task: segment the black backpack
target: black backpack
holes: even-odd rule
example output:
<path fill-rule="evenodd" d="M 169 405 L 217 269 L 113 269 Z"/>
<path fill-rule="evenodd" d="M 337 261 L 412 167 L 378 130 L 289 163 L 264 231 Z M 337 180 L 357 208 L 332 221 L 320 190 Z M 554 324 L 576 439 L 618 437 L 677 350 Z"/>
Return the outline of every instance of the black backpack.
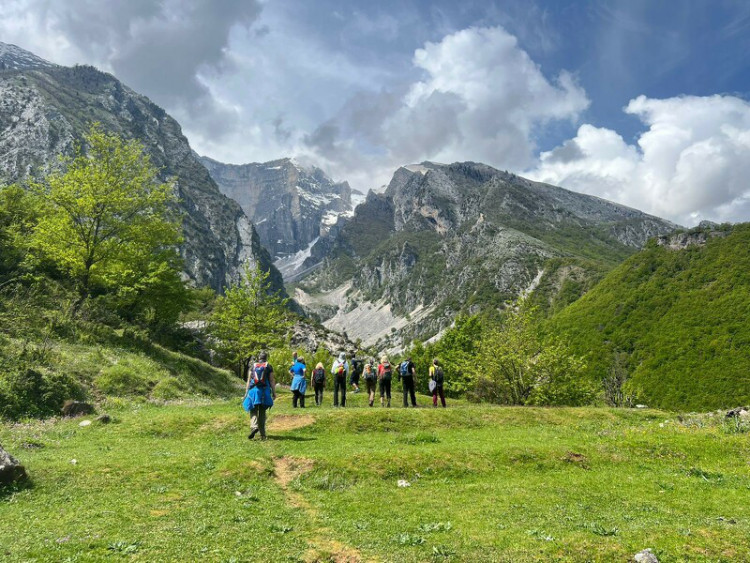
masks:
<path fill-rule="evenodd" d="M 383 366 L 383 374 L 382 379 L 387 380 L 391 380 L 392 378 L 392 368 L 390 364 L 391 363 L 386 362 Z"/>
<path fill-rule="evenodd" d="M 370 370 L 371 371 L 367 372 L 365 367 L 364 375 L 365 379 L 371 381 L 375 380 L 377 378 L 377 374 L 375 369 L 370 366 Z"/>
<path fill-rule="evenodd" d="M 313 381 L 316 383 L 323 383 L 325 379 L 325 370 L 322 368 L 318 368 L 314 370 L 313 375 Z"/>
<path fill-rule="evenodd" d="M 436 383 L 437 386 L 442 386 L 444 382 L 444 373 L 441 367 L 437 366 L 436 366 L 434 371 L 433 378 Z"/>

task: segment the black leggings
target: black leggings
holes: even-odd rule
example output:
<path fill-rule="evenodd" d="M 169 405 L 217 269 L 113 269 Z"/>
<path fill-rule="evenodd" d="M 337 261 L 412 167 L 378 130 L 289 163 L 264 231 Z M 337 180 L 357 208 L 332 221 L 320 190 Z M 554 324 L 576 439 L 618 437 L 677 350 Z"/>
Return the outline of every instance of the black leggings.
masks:
<path fill-rule="evenodd" d="M 293 390 L 293 408 L 297 408 L 298 401 L 299 399 L 300 406 L 301 408 L 305 408 L 305 394 L 304 394 L 297 390 Z"/>
<path fill-rule="evenodd" d="M 323 396 L 323 392 L 325 387 L 325 383 L 314 383 L 315 399 L 316 405 L 319 406 L 322 404 Z"/>
<path fill-rule="evenodd" d="M 403 406 L 406 407 L 409 405 L 407 400 L 409 395 L 411 400 L 412 406 L 416 406 L 416 401 L 414 380 L 413 376 L 402 376 L 401 381 L 402 381 L 403 397 Z"/>
<path fill-rule="evenodd" d="M 347 384 L 345 376 L 335 376 L 334 385 L 334 406 L 339 406 L 339 391 L 341 391 L 341 405 L 343 408 L 346 404 L 346 396 Z"/>
<path fill-rule="evenodd" d="M 392 380 L 390 379 L 382 378 L 379 383 L 380 398 L 386 396 L 390 402 L 391 396 L 391 386 Z"/>

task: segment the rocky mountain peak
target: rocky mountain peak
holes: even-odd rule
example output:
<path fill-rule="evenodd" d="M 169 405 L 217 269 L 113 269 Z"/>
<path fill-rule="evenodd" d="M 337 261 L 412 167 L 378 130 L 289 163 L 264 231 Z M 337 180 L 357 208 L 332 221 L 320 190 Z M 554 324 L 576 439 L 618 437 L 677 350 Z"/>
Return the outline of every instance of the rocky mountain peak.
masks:
<path fill-rule="evenodd" d="M 37 68 L 49 68 L 58 66 L 37 56 L 32 53 L 12 44 L 0 42 L 0 71 L 5 70 L 25 70 Z"/>
<path fill-rule="evenodd" d="M 272 267 L 269 255 L 262 247 L 253 226 L 237 204 L 222 194 L 204 167 L 195 158 L 179 124 L 162 109 L 145 97 L 133 91 L 111 75 L 89 66 L 66 67 L 52 64 L 15 46 L 0 43 L 0 59 L 7 67 L 0 71 L 0 184 L 22 181 L 30 176 L 40 177 L 61 165 L 60 155 L 71 155 L 75 144 L 81 141 L 93 121 L 98 121 L 106 131 L 127 139 L 136 139 L 142 143 L 152 162 L 161 172 L 161 181 L 174 181 L 183 214 L 184 243 L 181 248 L 185 266 L 184 275 L 198 285 L 208 285 L 217 290 L 236 280 L 244 261 L 261 262 L 263 269 L 271 269 L 274 287 L 282 289 L 281 275 Z"/>
<path fill-rule="evenodd" d="M 225 164 L 206 157 L 199 157 L 223 193 L 238 202 L 249 217 L 254 221 L 262 243 L 269 251 L 284 275 L 290 277 L 299 271 L 310 254 L 313 245 L 322 237 L 328 236 L 342 218 L 353 214 L 351 188 L 347 182 L 335 182 L 320 168 L 303 164 L 293 158 L 284 158 L 262 163 L 251 163 L 239 165 Z"/>

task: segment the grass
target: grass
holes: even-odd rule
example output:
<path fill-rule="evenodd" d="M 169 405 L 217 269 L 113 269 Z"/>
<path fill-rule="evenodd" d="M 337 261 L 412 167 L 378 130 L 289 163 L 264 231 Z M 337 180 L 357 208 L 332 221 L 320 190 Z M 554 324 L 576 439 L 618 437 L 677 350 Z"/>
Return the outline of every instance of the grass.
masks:
<path fill-rule="evenodd" d="M 0 427 L 0 443 L 24 462 L 33 480 L 30 486 L 0 495 L 0 557 L 5 561 L 193 560 L 222 561 L 583 561 L 625 560 L 650 546 L 662 562 L 690 560 L 746 560 L 750 558 L 750 520 L 745 512 L 750 496 L 747 427 L 723 423 L 721 415 L 682 416 L 651 410 L 502 408 L 449 401 L 449 409 L 367 408 L 364 394 L 350 395 L 347 409 L 330 409 L 331 393 L 325 393 L 326 407 L 293 411 L 289 394 L 283 393 L 269 416 L 271 438 L 267 442 L 247 441 L 248 424 L 238 400 L 153 404 L 120 401 L 110 406 L 113 423 L 79 427 L 79 420 L 34 421 Z"/>

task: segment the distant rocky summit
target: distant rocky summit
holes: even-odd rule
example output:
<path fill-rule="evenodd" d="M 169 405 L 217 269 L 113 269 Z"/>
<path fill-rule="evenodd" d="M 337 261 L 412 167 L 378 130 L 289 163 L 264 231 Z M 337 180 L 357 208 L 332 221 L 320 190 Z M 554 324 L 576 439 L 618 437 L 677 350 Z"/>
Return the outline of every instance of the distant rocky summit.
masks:
<path fill-rule="evenodd" d="M 181 250 L 185 263 L 185 276 L 198 285 L 208 285 L 218 290 L 238 277 L 240 265 L 245 261 L 260 262 L 264 269 L 272 268 L 272 280 L 277 290 L 282 287 L 281 275 L 272 267 L 270 256 L 263 248 L 253 225 L 237 203 L 221 193 L 206 169 L 196 158 L 176 121 L 147 98 L 133 91 L 111 75 L 89 66 L 62 67 L 48 62 L 16 46 L 0 43 L 0 183 L 11 183 L 31 177 L 40 177 L 59 166 L 59 156 L 72 154 L 76 143 L 80 141 L 93 122 L 100 122 L 106 131 L 143 143 L 154 165 L 161 170 L 161 179 L 175 181 L 183 217 L 184 241 Z"/>
<path fill-rule="evenodd" d="M 310 256 L 310 247 L 321 237 L 328 236 L 338 223 L 340 217 L 352 215 L 352 190 L 347 182 L 334 182 L 319 168 L 302 166 L 293 159 L 288 158 L 262 163 L 252 163 L 240 165 L 224 164 L 206 157 L 199 157 L 223 193 L 239 203 L 246 214 L 254 223 L 262 243 L 268 250 L 286 278 L 299 272 L 305 259 Z"/>
<path fill-rule="evenodd" d="M 476 162 L 441 164 L 427 162 L 398 168 L 384 194 L 371 193 L 336 236 L 313 247 L 307 265 L 314 260 L 322 261 L 323 266 L 298 284 L 296 299 L 330 328 L 347 332 L 351 338 L 361 338 L 365 344 L 398 345 L 416 338 L 431 337 L 450 324 L 457 314 L 501 306 L 507 301 L 542 287 L 551 294 L 562 289 L 571 275 L 578 286 L 583 287 L 582 279 L 609 269 L 643 246 L 648 239 L 673 231 L 678 226 L 645 213 L 592 196 L 575 193 L 556 186 L 535 182 Z"/>

